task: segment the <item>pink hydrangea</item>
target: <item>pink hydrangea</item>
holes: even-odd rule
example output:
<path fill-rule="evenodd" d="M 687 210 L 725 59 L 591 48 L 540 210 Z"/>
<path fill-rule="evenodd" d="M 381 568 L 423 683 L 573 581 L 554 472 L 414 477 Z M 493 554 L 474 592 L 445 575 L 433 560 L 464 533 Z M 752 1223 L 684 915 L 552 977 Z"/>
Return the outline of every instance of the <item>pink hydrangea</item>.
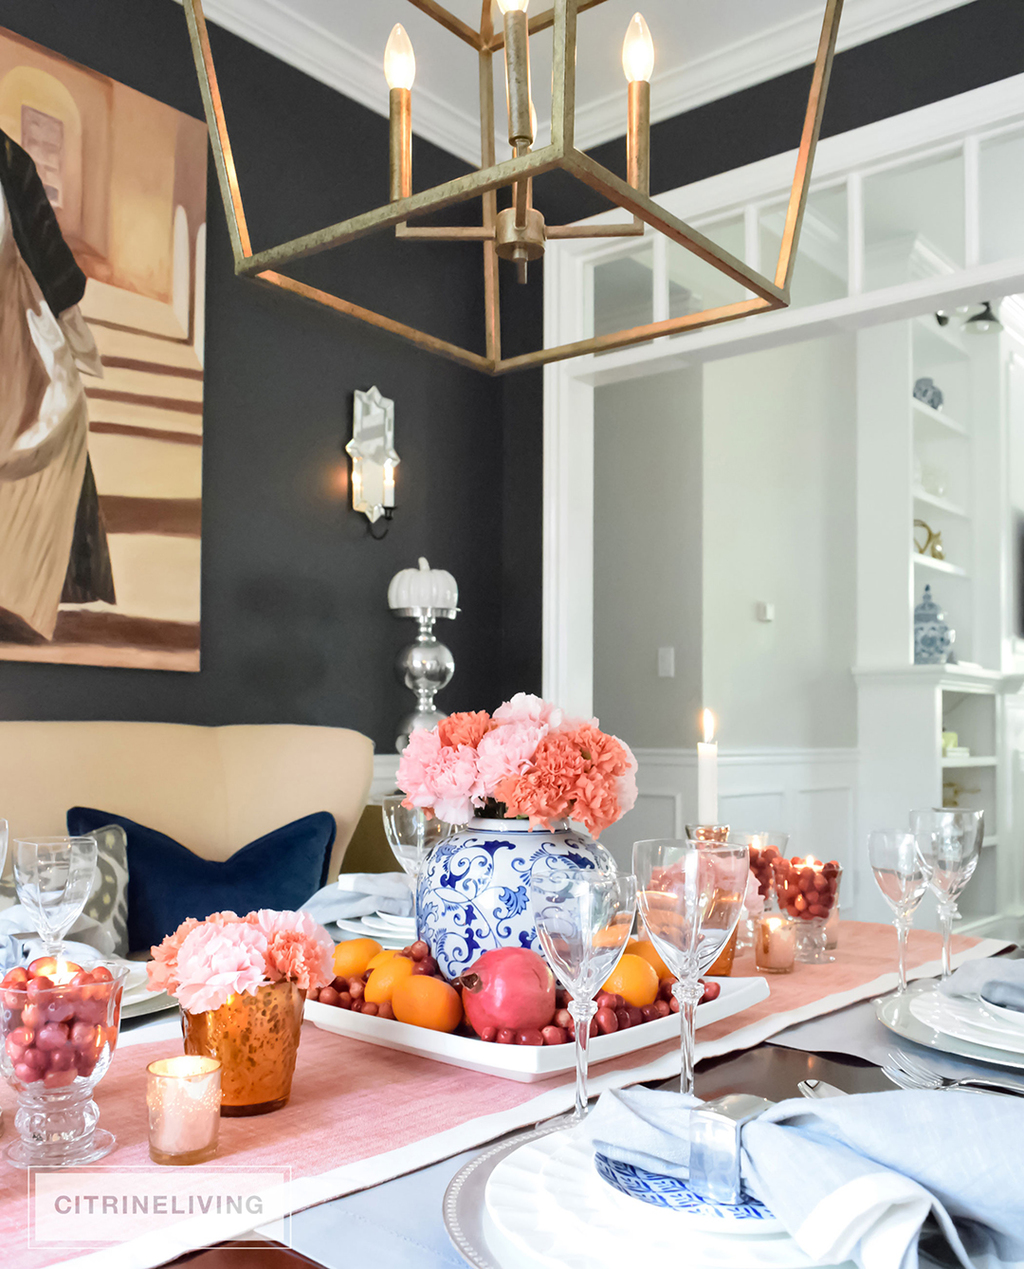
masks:
<path fill-rule="evenodd" d="M 638 768 L 638 763 L 629 746 L 619 739 L 620 744 L 625 752 L 628 764 L 627 770 L 618 777 L 617 798 L 620 809 L 620 816 L 625 814 L 635 806 L 638 794 L 636 775 Z"/>
<path fill-rule="evenodd" d="M 495 728 L 483 737 L 478 746 L 478 764 L 480 778 L 489 795 L 505 777 L 520 775 L 530 765 L 539 743 L 548 732 L 547 725 L 528 722 L 509 722 Z"/>
<path fill-rule="evenodd" d="M 262 931 L 267 937 L 267 977 L 272 981 L 287 979 L 294 982 L 304 991 L 328 985 L 334 978 L 333 960 L 334 943 L 327 931 L 308 912 L 278 911 L 264 909 L 250 914 L 246 919 Z"/>
<path fill-rule="evenodd" d="M 188 935 L 202 923 L 195 918 L 188 918 L 171 934 L 164 938 L 160 945 L 151 947 L 153 960 L 146 965 L 150 991 L 164 991 L 175 995 L 178 985 L 177 957 L 181 947 Z M 206 918 L 207 923 L 223 926 L 242 920 L 234 912 L 227 911 L 213 914 Z"/>
<path fill-rule="evenodd" d="M 253 992 L 268 979 L 267 970 L 268 942 L 266 934 L 258 925 L 244 921 L 222 924 L 207 921 L 189 931 L 178 952 L 177 971 L 179 982 L 176 994 L 182 1009 L 194 1013 L 217 1009 L 233 995 Z"/>

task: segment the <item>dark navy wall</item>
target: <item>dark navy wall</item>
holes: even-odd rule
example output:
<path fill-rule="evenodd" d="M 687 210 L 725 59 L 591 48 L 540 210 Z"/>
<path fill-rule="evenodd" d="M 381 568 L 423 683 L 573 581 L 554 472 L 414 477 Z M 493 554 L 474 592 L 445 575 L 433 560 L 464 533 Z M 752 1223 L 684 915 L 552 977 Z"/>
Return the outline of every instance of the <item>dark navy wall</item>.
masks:
<path fill-rule="evenodd" d="M 443 631 L 456 657 L 457 676 L 440 701 L 447 709 L 493 707 L 513 684 L 502 677 L 502 475 L 505 458 L 501 384 L 309 305 L 235 277 L 222 208 L 210 164 L 203 510 L 202 671 L 194 674 L 0 662 L 0 718 L 118 718 L 186 722 L 311 722 L 354 727 L 373 737 L 381 751 L 392 751 L 397 720 L 413 699 L 394 679 L 392 660 L 415 628 L 390 616 L 385 598 L 389 578 L 422 554 L 457 577 L 463 613 Z M 386 201 L 387 121 L 241 40 L 210 27 L 254 244 L 257 248 Z M 193 115 L 203 114 L 182 10 L 170 0 L 0 0 L 0 25 Z M 389 270 L 386 243 L 367 242 L 305 265 L 306 275 L 354 299 L 471 343 L 481 340 L 482 276 L 478 251 L 402 247 L 407 257 Z M 396 402 L 398 509 L 386 540 L 373 541 L 346 502 L 344 445 L 350 434 L 353 391 L 376 385 Z M 416 143 L 417 184 L 432 184 L 465 171 L 464 165 L 431 145 Z M 525 659 L 539 665 L 539 641 Z"/>

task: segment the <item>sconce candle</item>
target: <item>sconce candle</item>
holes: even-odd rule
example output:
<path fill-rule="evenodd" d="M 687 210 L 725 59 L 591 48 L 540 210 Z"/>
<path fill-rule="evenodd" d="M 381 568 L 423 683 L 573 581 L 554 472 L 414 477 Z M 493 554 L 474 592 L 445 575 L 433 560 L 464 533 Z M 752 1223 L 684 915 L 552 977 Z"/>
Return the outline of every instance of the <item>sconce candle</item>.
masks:
<path fill-rule="evenodd" d="M 700 825 L 715 825 L 718 820 L 718 792 L 717 765 L 718 747 L 714 739 L 715 719 L 710 710 L 706 708 L 703 712 L 703 743 L 698 743 L 698 820 Z"/>
<path fill-rule="evenodd" d="M 794 967 L 796 948 L 796 926 L 786 916 L 768 915 L 756 920 L 754 946 L 756 967 L 764 972 L 777 973 L 791 972 Z"/>
<path fill-rule="evenodd" d="M 219 1059 L 202 1056 L 182 1056 L 153 1061 L 147 1068 L 147 1102 L 149 1121 L 149 1152 L 153 1162 L 168 1165 L 191 1165 L 207 1161 L 216 1155 L 221 1114 L 221 1063 Z"/>

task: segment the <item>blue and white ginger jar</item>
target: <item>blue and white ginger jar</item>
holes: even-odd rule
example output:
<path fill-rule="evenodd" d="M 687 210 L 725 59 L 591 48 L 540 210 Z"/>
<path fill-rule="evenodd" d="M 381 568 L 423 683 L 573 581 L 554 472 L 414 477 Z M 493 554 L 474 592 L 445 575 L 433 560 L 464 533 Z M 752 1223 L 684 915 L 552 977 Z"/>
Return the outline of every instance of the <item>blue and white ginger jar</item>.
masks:
<path fill-rule="evenodd" d="M 923 597 L 914 612 L 914 664 L 944 664 L 949 660 L 955 633 L 944 620 L 944 613 L 932 597 L 930 585 L 925 585 Z"/>
<path fill-rule="evenodd" d="M 485 951 L 508 946 L 529 948 L 543 955 L 536 933 L 529 898 L 529 881 L 535 865 L 552 870 L 614 868 L 614 859 L 607 850 L 584 834 L 566 829 L 530 831 L 527 820 L 472 819 L 466 828 L 440 843 L 431 854 L 421 876 L 417 893 L 418 935 L 428 943 L 442 973 L 450 979 L 464 973 Z"/>

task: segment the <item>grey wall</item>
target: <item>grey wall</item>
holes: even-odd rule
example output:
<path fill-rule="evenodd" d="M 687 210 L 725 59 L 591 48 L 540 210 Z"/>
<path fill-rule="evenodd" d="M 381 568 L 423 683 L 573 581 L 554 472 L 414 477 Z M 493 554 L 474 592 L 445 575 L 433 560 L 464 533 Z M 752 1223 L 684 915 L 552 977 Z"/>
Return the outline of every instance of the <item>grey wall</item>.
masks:
<path fill-rule="evenodd" d="M 702 438 L 701 371 L 698 367 L 600 388 L 595 394 L 594 623 L 594 708 L 603 725 L 636 747 L 673 747 L 693 743 L 701 698 L 701 596 Z M 659 678 L 656 671 L 657 648 L 675 647 L 676 677 Z"/>

